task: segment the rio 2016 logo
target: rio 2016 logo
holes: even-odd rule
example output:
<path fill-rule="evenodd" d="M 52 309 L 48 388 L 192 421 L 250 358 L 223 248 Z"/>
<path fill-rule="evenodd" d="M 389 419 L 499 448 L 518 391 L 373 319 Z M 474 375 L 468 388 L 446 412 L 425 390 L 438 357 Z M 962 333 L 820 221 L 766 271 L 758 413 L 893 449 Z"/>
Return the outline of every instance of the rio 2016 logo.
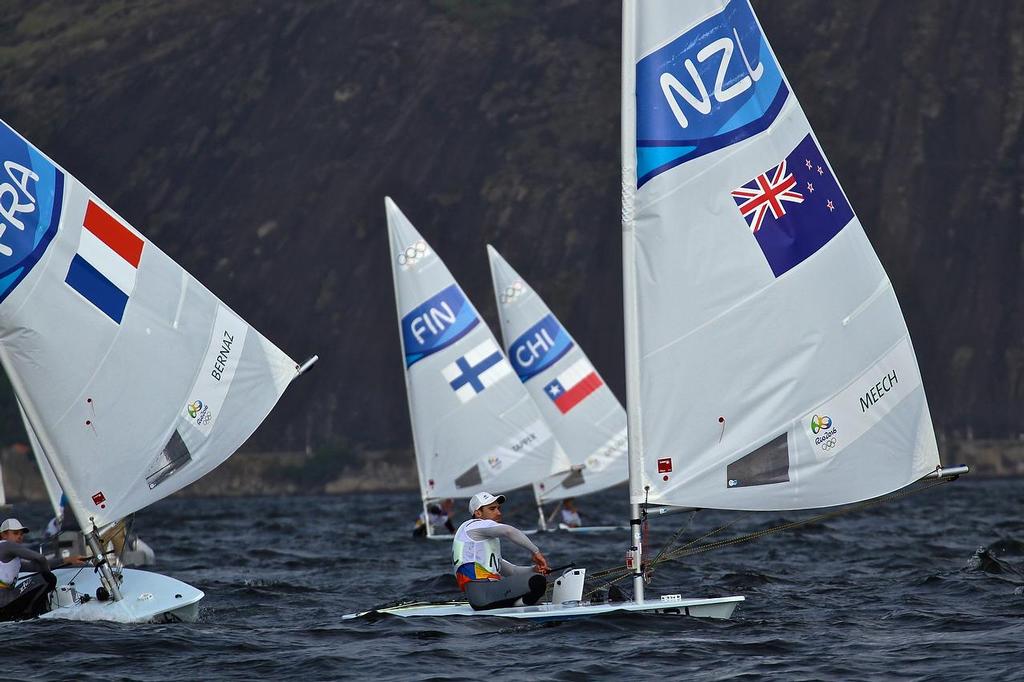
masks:
<path fill-rule="evenodd" d="M 203 426 L 211 422 L 213 414 L 208 405 L 204 405 L 201 400 L 196 400 L 191 402 L 186 406 L 186 410 L 189 416 L 194 419 L 197 426 Z"/>
<path fill-rule="evenodd" d="M 812 417 L 810 426 L 812 434 L 814 436 L 814 444 L 822 449 L 822 451 L 828 451 L 838 446 L 838 442 L 837 438 L 838 430 L 835 426 L 832 418 L 826 415 L 818 415 L 816 414 Z"/>
<path fill-rule="evenodd" d="M 828 416 L 824 416 L 814 415 L 811 420 L 811 424 L 810 426 L 812 434 L 816 435 L 823 430 L 828 430 L 832 425 L 832 419 Z"/>

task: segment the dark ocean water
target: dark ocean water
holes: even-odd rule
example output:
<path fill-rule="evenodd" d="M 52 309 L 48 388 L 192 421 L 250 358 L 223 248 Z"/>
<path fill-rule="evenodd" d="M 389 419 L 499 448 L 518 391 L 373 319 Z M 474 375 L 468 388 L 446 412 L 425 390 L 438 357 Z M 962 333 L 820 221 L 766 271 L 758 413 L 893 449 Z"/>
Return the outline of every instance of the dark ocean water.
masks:
<path fill-rule="evenodd" d="M 746 595 L 729 622 L 670 616 L 613 615 L 563 623 L 534 624 L 490 618 L 457 620 L 384 618 L 341 621 L 340 615 L 402 598 L 447 598 L 457 594 L 448 570 L 450 544 L 413 539 L 407 534 L 418 507 L 416 494 L 400 493 L 301 498 L 173 499 L 147 509 L 136 517 L 137 531 L 157 551 L 158 569 L 207 592 L 198 624 L 124 625 L 40 621 L 0 624 L 4 679 L 152 680 L 259 679 L 609 679 L 624 677 L 708 680 L 735 679 L 1022 679 L 1024 668 L 1024 481 L 966 479 L 874 508 L 660 567 L 647 594 L 681 593 L 685 596 Z M 535 538 L 553 565 L 572 561 L 593 571 L 621 564 L 628 541 L 624 532 L 588 536 L 559 533 Z M 618 489 L 588 499 L 582 509 L 588 522 L 619 522 L 626 517 L 625 491 Z M 726 537 L 811 514 L 750 514 L 725 533 Z M 676 514 L 653 522 L 649 542 L 658 549 L 688 517 Z M 507 503 L 505 521 L 532 528 L 533 517 L 524 493 Z M 736 517 L 720 511 L 698 513 L 686 537 L 698 535 Z M 39 528 L 49 514 L 43 505 L 21 505 L 15 511 L 22 521 Z M 511 547 L 507 558 L 527 562 Z"/>

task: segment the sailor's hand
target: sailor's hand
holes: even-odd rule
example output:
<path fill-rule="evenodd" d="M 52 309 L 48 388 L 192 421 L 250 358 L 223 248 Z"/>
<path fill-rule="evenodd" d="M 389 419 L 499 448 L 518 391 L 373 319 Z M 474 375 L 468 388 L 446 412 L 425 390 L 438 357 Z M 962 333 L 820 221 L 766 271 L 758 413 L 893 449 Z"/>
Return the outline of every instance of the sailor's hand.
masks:
<path fill-rule="evenodd" d="M 532 555 L 533 562 L 538 573 L 546 574 L 550 572 L 550 568 L 546 559 L 542 553 L 538 551 Z"/>
<path fill-rule="evenodd" d="M 68 565 L 80 566 L 86 564 L 86 558 L 82 556 L 78 555 L 74 555 L 66 558 L 64 563 Z"/>

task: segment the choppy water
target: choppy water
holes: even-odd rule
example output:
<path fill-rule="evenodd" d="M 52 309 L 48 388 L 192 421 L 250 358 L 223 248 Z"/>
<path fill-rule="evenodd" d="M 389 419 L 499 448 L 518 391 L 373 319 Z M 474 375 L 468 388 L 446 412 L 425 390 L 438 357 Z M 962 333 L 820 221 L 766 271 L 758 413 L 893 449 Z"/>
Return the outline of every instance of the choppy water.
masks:
<path fill-rule="evenodd" d="M 744 594 L 747 599 L 728 622 L 679 617 L 612 615 L 567 623 L 529 624 L 490 618 L 467 620 L 416 619 L 340 620 L 340 615 L 404 597 L 443 598 L 457 594 L 447 571 L 449 544 L 410 539 L 407 532 L 417 509 L 416 494 L 372 494 L 337 497 L 168 500 L 137 515 L 137 528 L 158 554 L 159 570 L 207 591 L 199 623 L 133 626 L 61 622 L 0 623 L 3 676 L 8 679 L 170 680 L 279 678 L 326 679 L 356 678 L 399 679 L 501 678 L 574 680 L 622 677 L 709 679 L 1020 679 L 1024 671 L 1024 480 L 971 480 L 967 478 L 924 494 L 660 568 L 649 591 L 697 596 Z M 535 538 L 553 564 L 575 562 L 595 570 L 621 564 L 627 542 L 625 532 L 590 536 L 558 534 Z M 616 490 L 586 501 L 583 510 L 589 522 L 617 522 L 625 517 L 624 491 Z M 506 520 L 528 528 L 533 520 L 524 494 L 506 504 Z M 686 518 L 681 515 L 659 519 L 652 528 L 651 544 L 658 548 Z M 731 533 L 802 517 L 797 513 L 747 516 Z M 15 512 L 36 529 L 47 519 L 43 505 L 22 505 Z M 691 537 L 732 517 L 707 511 L 694 520 Z"/>

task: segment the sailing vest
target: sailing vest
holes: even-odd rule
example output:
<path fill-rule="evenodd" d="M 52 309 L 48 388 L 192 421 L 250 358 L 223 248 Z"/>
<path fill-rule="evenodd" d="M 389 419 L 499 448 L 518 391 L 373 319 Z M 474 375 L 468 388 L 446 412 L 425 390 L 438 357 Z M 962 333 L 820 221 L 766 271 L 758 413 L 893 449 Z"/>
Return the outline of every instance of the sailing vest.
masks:
<path fill-rule="evenodd" d="M 21 557 L 15 557 L 7 562 L 0 562 L 0 589 L 8 589 L 14 585 L 21 569 Z"/>
<path fill-rule="evenodd" d="M 456 531 L 453 542 L 453 568 L 457 582 L 461 590 L 465 591 L 465 586 L 469 581 L 500 580 L 501 555 L 500 542 L 497 538 L 478 541 L 472 539 L 467 531 L 499 525 L 494 521 L 474 518 L 463 523 Z"/>

